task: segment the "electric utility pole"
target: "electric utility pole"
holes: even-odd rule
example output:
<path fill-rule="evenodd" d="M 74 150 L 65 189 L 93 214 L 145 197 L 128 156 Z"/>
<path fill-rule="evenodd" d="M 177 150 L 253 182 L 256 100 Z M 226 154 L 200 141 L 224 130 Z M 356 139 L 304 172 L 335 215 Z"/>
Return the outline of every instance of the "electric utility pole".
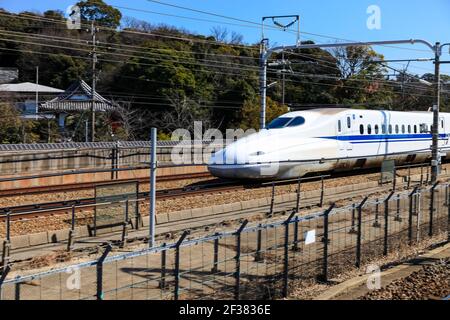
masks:
<path fill-rule="evenodd" d="M 441 86 L 440 65 L 444 63 L 450 63 L 450 61 L 441 61 L 440 57 L 442 54 L 442 50 L 444 46 L 449 46 L 450 42 L 442 45 L 437 41 L 434 48 L 435 57 L 434 61 L 435 67 L 435 103 L 432 108 L 433 112 L 432 142 L 432 151 L 431 174 L 431 183 L 433 184 L 437 182 L 439 171 L 439 167 L 441 163 L 441 157 L 438 144 L 439 140 L 439 122 L 440 102 Z"/>
<path fill-rule="evenodd" d="M 284 50 L 282 53 L 283 69 L 281 70 L 282 74 L 282 105 L 286 104 L 285 103 L 285 74 L 286 70 L 285 65 L 286 67 L 285 61 Z"/>
<path fill-rule="evenodd" d="M 435 46 L 435 62 L 434 60 L 435 68 L 435 103 L 432 108 L 433 114 L 432 139 L 432 150 L 431 173 L 431 183 L 433 184 L 437 181 L 438 171 L 440 160 L 438 148 L 439 134 L 439 119 L 440 97 L 440 44 L 438 41 Z"/>
<path fill-rule="evenodd" d="M 92 61 L 92 76 L 91 99 L 91 111 L 90 109 L 91 115 L 91 142 L 95 142 L 95 103 L 96 81 L 96 64 L 97 60 L 96 45 L 96 35 L 97 29 L 94 25 L 94 20 L 92 20 L 91 23 L 92 51 L 91 53 Z"/>
<path fill-rule="evenodd" d="M 39 66 L 36 66 L 36 83 L 35 100 L 35 120 L 38 120 L 38 116 L 39 98 L 39 87 L 38 89 L 39 83 Z"/>

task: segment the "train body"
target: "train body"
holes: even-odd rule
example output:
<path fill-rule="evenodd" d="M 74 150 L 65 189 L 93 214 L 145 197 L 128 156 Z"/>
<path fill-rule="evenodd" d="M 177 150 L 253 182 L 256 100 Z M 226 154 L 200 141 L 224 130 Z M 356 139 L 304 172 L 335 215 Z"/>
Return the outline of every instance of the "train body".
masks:
<path fill-rule="evenodd" d="M 305 174 L 375 167 L 380 166 L 383 160 L 392 159 L 396 161 L 396 165 L 407 163 L 418 163 L 431 159 L 431 155 L 433 112 L 408 112 L 352 109 L 340 108 L 320 108 L 311 110 L 292 112 L 285 114 L 274 120 L 265 129 L 235 141 L 211 156 L 208 166 L 209 171 L 215 176 L 223 178 L 242 179 L 286 179 L 304 176 Z M 438 142 L 440 157 L 450 156 L 450 113 L 439 113 L 439 138 Z"/>

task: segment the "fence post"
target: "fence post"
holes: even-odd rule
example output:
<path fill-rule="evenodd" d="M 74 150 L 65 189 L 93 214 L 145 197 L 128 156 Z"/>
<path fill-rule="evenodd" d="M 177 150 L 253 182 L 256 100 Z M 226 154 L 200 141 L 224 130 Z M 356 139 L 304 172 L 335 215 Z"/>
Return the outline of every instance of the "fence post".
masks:
<path fill-rule="evenodd" d="M 321 179 L 321 186 L 320 201 L 319 206 L 322 207 L 323 207 L 324 195 L 324 178 L 322 174 Z"/>
<path fill-rule="evenodd" d="M 447 241 L 450 242 L 450 193 L 448 193 L 448 200 L 447 198 L 448 204 L 448 214 L 447 231 Z"/>
<path fill-rule="evenodd" d="M 395 191 L 392 191 L 389 195 L 384 201 L 385 202 L 384 213 L 384 242 L 383 255 L 387 255 L 388 253 L 388 234 L 389 228 L 388 230 L 389 220 L 389 202 Z"/>
<path fill-rule="evenodd" d="M 97 292 L 96 294 L 97 300 L 103 300 L 103 264 L 105 259 L 112 249 L 112 245 L 108 244 L 105 250 L 99 259 L 96 266 L 97 278 Z"/>
<path fill-rule="evenodd" d="M 376 228 L 380 228 L 381 226 L 381 224 L 379 222 L 379 200 L 377 197 L 376 201 L 375 214 L 375 220 L 372 226 Z"/>
<path fill-rule="evenodd" d="M 409 245 L 412 245 L 412 238 L 413 232 L 412 234 L 413 216 L 413 199 L 418 189 L 418 187 L 417 185 L 409 195 L 408 194 L 409 200 L 409 207 L 408 226 L 408 235 Z"/>
<path fill-rule="evenodd" d="M 178 300 L 179 296 L 179 285 L 180 275 L 179 277 L 180 269 L 180 247 L 182 243 L 189 233 L 189 231 L 184 231 L 179 240 L 177 241 L 175 251 L 175 279 L 174 296 L 174 300 Z"/>
<path fill-rule="evenodd" d="M 269 216 L 272 216 L 273 214 L 274 206 L 275 190 L 275 182 L 272 182 L 272 186 L 271 199 L 270 207 Z"/>
<path fill-rule="evenodd" d="M 116 149 L 114 146 L 111 150 L 111 180 L 114 180 L 115 173 L 115 169 L 116 165 L 115 166 L 116 156 Z"/>
<path fill-rule="evenodd" d="M 123 248 L 126 244 L 128 237 L 128 232 L 129 214 L 129 200 L 128 198 L 125 202 L 124 215 L 124 219 L 122 232 L 121 247 Z"/>
<path fill-rule="evenodd" d="M 9 273 L 11 269 L 10 265 L 9 264 L 5 266 L 4 265 L 3 270 L 0 276 L 0 300 L 2 300 L 2 288 L 4 281 Z"/>
<path fill-rule="evenodd" d="M 299 220 L 298 215 L 295 219 L 294 226 L 294 241 L 292 249 L 293 251 L 297 251 L 299 250 L 298 245 L 298 230 Z"/>
<path fill-rule="evenodd" d="M 402 221 L 402 219 L 400 215 L 400 194 L 397 194 L 396 201 L 396 215 L 394 219 L 395 221 L 400 222 Z"/>
<path fill-rule="evenodd" d="M 218 269 L 218 265 L 219 247 L 219 233 L 217 233 L 215 234 L 216 238 L 214 240 L 214 246 L 213 263 L 213 267 L 211 270 L 211 272 L 215 273 L 219 271 Z"/>
<path fill-rule="evenodd" d="M 293 212 L 284 223 L 285 225 L 284 249 L 284 267 L 283 288 L 283 296 L 285 299 L 288 295 L 288 288 L 289 266 L 289 225 L 292 219 L 296 213 L 294 212 Z"/>
<path fill-rule="evenodd" d="M 361 264 L 361 248 L 362 228 L 362 209 L 365 203 L 368 199 L 366 196 L 358 206 L 357 211 L 358 209 L 358 220 L 357 237 L 356 256 L 356 267 L 359 268 Z"/>
<path fill-rule="evenodd" d="M 67 250 L 69 252 L 74 249 L 73 248 L 75 235 L 75 219 L 76 215 L 75 211 L 76 211 L 75 205 L 72 205 L 71 212 L 71 228 L 69 231 L 68 241 Z"/>
<path fill-rule="evenodd" d="M 407 185 L 407 189 L 411 188 L 410 187 L 411 177 L 411 165 L 409 165 L 408 168 L 408 174 Z"/>
<path fill-rule="evenodd" d="M 10 216 L 11 212 L 7 210 L 6 217 L 6 238 L 4 242 L 3 243 L 2 257 L 1 264 L 2 267 L 6 267 L 9 263 L 10 255 L 10 250 L 11 246 L 10 241 L 11 237 L 10 230 L 10 225 L 11 221 L 10 220 Z"/>
<path fill-rule="evenodd" d="M 335 206 L 334 202 L 324 213 L 323 239 L 322 239 L 324 247 L 323 248 L 323 273 L 321 279 L 324 283 L 328 281 L 328 253 L 329 235 L 328 233 L 329 227 L 328 223 L 329 219 L 329 215 Z"/>
<path fill-rule="evenodd" d="M 264 260 L 261 253 L 262 237 L 262 224 L 260 224 L 258 225 L 257 236 L 257 245 L 254 262 L 259 262 Z"/>
<path fill-rule="evenodd" d="M 299 176 L 298 181 L 297 191 L 296 204 L 296 212 L 298 213 L 300 210 L 300 203 L 301 193 L 300 195 L 301 191 L 301 179 Z"/>
<path fill-rule="evenodd" d="M 15 300 L 20 300 L 21 292 L 21 282 L 16 282 L 15 285 Z M 21 276 L 18 276 L 15 278 L 19 278 Z"/>
<path fill-rule="evenodd" d="M 415 194 L 414 197 L 415 198 L 414 201 L 415 205 L 414 206 L 415 210 L 414 214 L 417 215 L 416 237 L 416 241 L 418 242 L 420 241 L 421 229 L 420 231 L 421 225 L 420 226 L 421 220 L 422 210 L 421 205 L 421 199 L 422 195 L 420 191 L 419 193 Z"/>
<path fill-rule="evenodd" d="M 430 192 L 430 203 L 429 222 L 429 237 L 432 237 L 433 235 L 433 221 L 434 209 L 435 189 L 440 182 L 438 181 L 431 187 Z"/>
<path fill-rule="evenodd" d="M 393 191 L 396 190 L 396 182 L 397 178 L 396 180 L 397 175 L 396 174 L 396 169 L 394 165 L 393 174 L 394 172 L 393 177 Z"/>
<path fill-rule="evenodd" d="M 167 253 L 167 249 L 163 249 L 161 252 L 161 277 L 160 281 L 159 286 L 160 289 L 164 290 L 166 286 L 166 269 Z M 166 243 L 163 243 L 162 247 L 166 247 Z"/>
<path fill-rule="evenodd" d="M 241 234 L 248 222 L 248 220 L 245 220 L 236 232 L 235 234 L 236 236 L 236 256 L 235 258 L 236 262 L 235 283 L 235 300 L 240 300 L 240 265 L 241 245 Z"/>
<path fill-rule="evenodd" d="M 449 186 L 447 183 L 445 186 L 445 201 L 444 206 L 448 206 L 449 204 Z"/>
<path fill-rule="evenodd" d="M 137 185 L 136 200 L 134 204 L 135 223 L 135 229 L 139 231 L 140 225 L 142 223 L 141 216 L 139 208 L 139 204 L 140 204 L 139 200 L 139 196 L 140 184 L 138 180 Z"/>
<path fill-rule="evenodd" d="M 349 231 L 350 234 L 354 233 L 358 233 L 357 232 L 355 228 L 355 215 L 356 207 L 355 203 L 352 203 L 352 210 L 351 223 L 351 227 Z"/>
<path fill-rule="evenodd" d="M 423 165 L 421 165 L 420 169 L 421 167 L 420 180 L 420 185 L 423 185 Z"/>

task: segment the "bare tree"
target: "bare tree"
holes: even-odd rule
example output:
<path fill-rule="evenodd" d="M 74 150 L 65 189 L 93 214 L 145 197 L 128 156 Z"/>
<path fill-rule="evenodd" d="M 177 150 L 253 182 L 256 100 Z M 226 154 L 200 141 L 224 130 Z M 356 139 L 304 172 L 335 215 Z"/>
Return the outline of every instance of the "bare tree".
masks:
<path fill-rule="evenodd" d="M 148 112 L 143 112 L 142 110 L 133 108 L 132 105 L 132 99 L 126 101 L 121 101 L 121 104 L 115 103 L 116 107 L 114 111 L 115 115 L 119 116 L 123 131 L 124 138 L 128 140 L 134 140 L 143 132 L 148 131 L 151 125 L 148 120 L 150 116 Z"/>
<path fill-rule="evenodd" d="M 243 42 L 243 35 L 238 33 L 234 31 L 233 31 L 231 35 L 231 38 L 230 43 L 233 44 L 242 44 Z"/>
<path fill-rule="evenodd" d="M 227 41 L 228 33 L 229 33 L 227 29 L 228 28 L 225 28 L 220 26 L 216 26 L 212 28 L 211 27 L 211 32 L 212 36 L 216 39 L 216 41 L 225 43 Z"/>
<path fill-rule="evenodd" d="M 150 23 L 146 21 L 140 20 L 133 17 L 127 16 L 125 16 L 122 20 L 121 25 L 123 29 L 132 29 L 147 32 L 151 32 L 155 27 Z"/>
<path fill-rule="evenodd" d="M 194 121 L 201 121 L 204 129 L 210 128 L 210 115 L 208 110 L 202 107 L 194 101 L 189 99 L 185 96 L 177 93 L 167 97 L 174 110 L 154 113 L 151 117 L 151 122 L 159 128 L 164 129 L 170 132 L 180 128 L 188 130 L 192 132 L 194 128 Z"/>

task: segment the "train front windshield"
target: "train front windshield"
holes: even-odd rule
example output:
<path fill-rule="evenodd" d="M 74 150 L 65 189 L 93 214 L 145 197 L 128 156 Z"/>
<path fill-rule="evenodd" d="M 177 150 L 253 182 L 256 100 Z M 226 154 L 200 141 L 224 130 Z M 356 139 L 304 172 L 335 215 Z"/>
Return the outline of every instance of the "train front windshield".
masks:
<path fill-rule="evenodd" d="M 266 127 L 266 129 L 278 129 L 288 127 L 292 127 L 301 125 L 305 123 L 305 119 L 302 117 L 296 117 L 292 118 L 284 117 L 279 117 L 270 122 Z"/>

